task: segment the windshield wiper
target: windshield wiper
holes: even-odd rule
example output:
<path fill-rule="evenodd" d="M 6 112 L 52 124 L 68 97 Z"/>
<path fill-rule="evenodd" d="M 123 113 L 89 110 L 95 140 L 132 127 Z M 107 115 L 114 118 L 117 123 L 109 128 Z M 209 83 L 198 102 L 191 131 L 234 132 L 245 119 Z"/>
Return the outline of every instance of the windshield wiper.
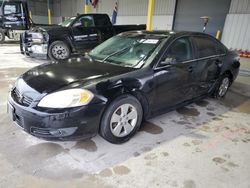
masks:
<path fill-rule="evenodd" d="M 114 56 L 120 53 L 122 53 L 133 47 L 136 47 L 134 46 L 139 45 L 143 43 L 146 39 L 142 40 L 144 41 L 139 40 L 141 41 L 136 41 L 136 42 L 126 47 L 111 54 L 105 57 L 102 61 L 103 62 L 107 61 L 109 58 Z"/>
<path fill-rule="evenodd" d="M 111 54 L 105 57 L 102 61 L 103 62 L 104 62 L 110 58 L 111 57 L 118 54 L 124 52 L 122 51 L 126 51 L 126 50 L 131 48 L 131 46 L 127 46 L 129 47 L 126 47 Z"/>

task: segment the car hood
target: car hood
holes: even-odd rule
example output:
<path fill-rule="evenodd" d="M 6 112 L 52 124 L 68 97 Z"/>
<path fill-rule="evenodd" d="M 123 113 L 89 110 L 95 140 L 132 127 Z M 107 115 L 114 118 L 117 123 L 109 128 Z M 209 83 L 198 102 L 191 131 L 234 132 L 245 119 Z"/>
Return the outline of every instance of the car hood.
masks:
<path fill-rule="evenodd" d="M 80 87 L 82 87 L 88 83 L 94 83 L 105 78 L 108 78 L 126 73 L 135 70 L 134 68 L 125 67 L 94 61 L 92 62 L 84 58 L 80 61 L 74 60 L 76 61 L 67 61 L 59 63 L 53 63 L 41 65 L 30 70 L 22 75 L 21 78 L 28 86 L 40 93 L 50 93 L 68 86 L 73 87 L 74 83 L 80 83 Z"/>
<path fill-rule="evenodd" d="M 31 31 L 36 32 L 43 32 L 55 29 L 59 29 L 63 27 L 59 25 L 35 25 L 31 30 Z"/>

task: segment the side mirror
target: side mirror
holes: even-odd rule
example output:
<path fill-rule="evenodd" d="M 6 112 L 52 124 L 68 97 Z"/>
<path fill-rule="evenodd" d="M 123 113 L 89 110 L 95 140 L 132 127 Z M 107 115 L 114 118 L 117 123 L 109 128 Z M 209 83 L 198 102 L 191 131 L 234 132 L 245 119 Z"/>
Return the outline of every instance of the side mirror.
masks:
<path fill-rule="evenodd" d="M 176 64 L 176 59 L 175 58 L 167 57 L 166 59 L 161 62 L 161 66 L 169 65 L 173 65 Z"/>

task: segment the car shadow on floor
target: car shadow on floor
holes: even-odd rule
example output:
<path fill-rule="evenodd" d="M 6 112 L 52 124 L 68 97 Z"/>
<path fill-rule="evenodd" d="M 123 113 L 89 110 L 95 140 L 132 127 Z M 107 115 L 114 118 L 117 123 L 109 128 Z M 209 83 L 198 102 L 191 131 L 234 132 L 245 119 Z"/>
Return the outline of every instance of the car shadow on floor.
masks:
<path fill-rule="evenodd" d="M 119 145 L 110 144 L 99 136 L 97 136 L 89 140 L 82 141 L 62 142 L 48 142 L 38 139 L 26 134 L 18 128 L 14 127 L 5 114 L 1 116 L 0 121 L 1 125 L 0 130 L 0 150 L 5 159 L 15 167 L 27 174 L 52 179 L 65 179 L 80 178 L 86 174 L 95 174 L 105 169 L 110 168 L 127 160 L 133 157 L 137 157 L 156 148 L 162 144 L 166 144 L 180 136 L 191 137 L 194 141 L 207 139 L 208 128 L 207 124 L 214 121 L 219 125 L 223 118 L 227 118 L 226 113 L 237 108 L 249 100 L 249 97 L 244 94 L 249 88 L 249 86 L 236 82 L 232 87 L 225 99 L 219 100 L 208 98 L 159 116 L 144 123 L 140 130 L 131 140 L 126 143 Z"/>

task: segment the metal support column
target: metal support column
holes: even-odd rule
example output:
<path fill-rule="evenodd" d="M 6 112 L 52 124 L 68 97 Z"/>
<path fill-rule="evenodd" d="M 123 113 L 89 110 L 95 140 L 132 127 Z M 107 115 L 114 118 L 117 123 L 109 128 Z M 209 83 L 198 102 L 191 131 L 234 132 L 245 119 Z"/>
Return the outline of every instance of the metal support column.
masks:
<path fill-rule="evenodd" d="M 148 9 L 147 24 L 147 30 L 150 31 L 152 30 L 152 21 L 154 9 L 154 0 L 148 0 Z"/>
<path fill-rule="evenodd" d="M 89 9 L 88 4 L 88 0 L 84 0 L 84 13 L 87 14 L 88 14 Z"/>
<path fill-rule="evenodd" d="M 47 0 L 48 12 L 48 24 L 51 25 L 52 24 L 51 11 L 51 6 L 50 2 L 51 4 L 50 0 Z"/>

